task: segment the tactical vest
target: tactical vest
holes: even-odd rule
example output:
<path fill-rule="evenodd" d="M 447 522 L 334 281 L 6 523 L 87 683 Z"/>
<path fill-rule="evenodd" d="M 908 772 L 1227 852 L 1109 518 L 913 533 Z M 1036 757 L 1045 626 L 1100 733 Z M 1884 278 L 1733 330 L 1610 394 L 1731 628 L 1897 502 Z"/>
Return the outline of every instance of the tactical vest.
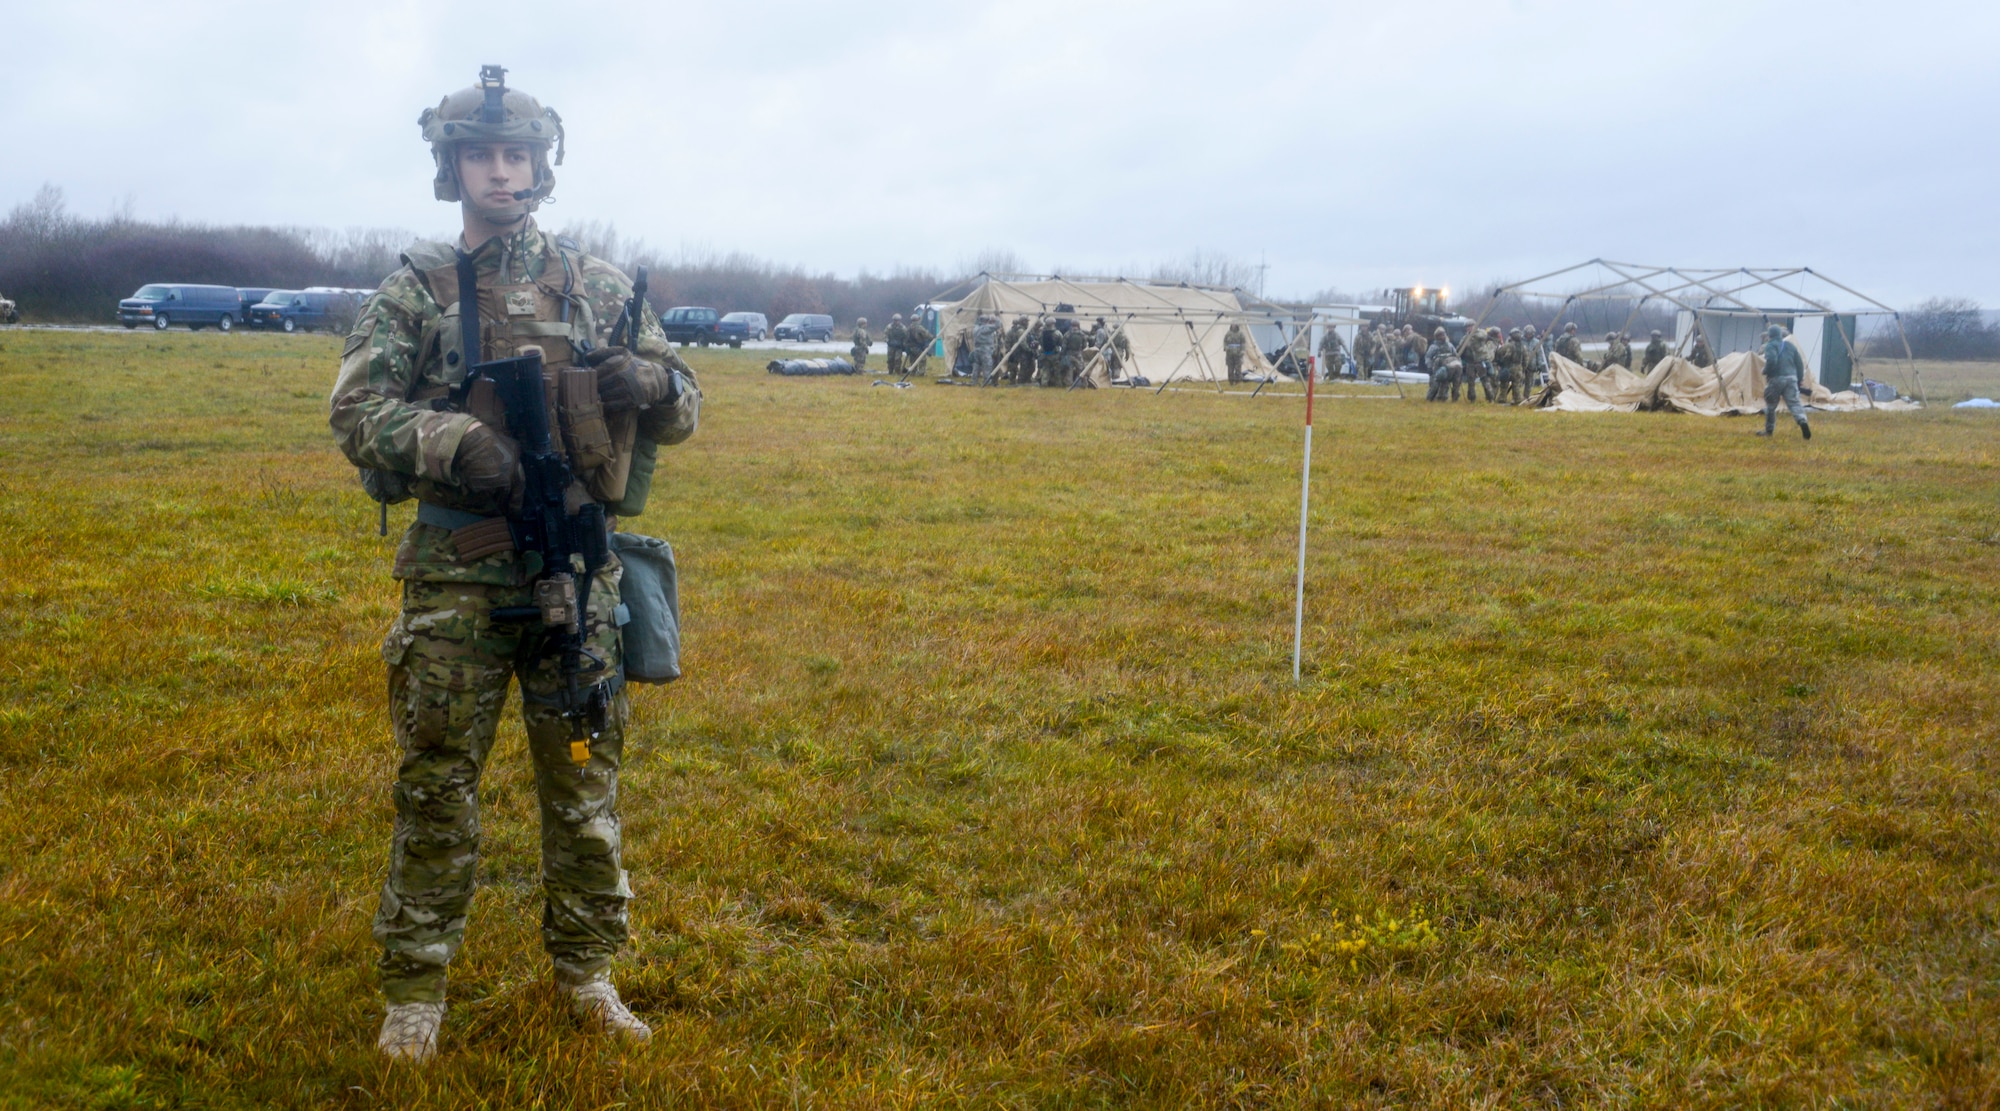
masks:
<path fill-rule="evenodd" d="M 642 511 L 651 476 L 654 444 L 638 437 L 638 412 L 604 414 L 597 394 L 597 371 L 577 364 L 593 343 L 596 322 L 589 299 L 577 291 L 582 252 L 566 241 L 545 236 L 540 278 L 514 283 L 480 283 L 476 292 L 481 351 L 465 353 L 456 248 L 448 243 L 420 242 L 403 255 L 444 311 L 426 324 L 417 347 L 421 361 L 437 360 L 408 400 L 470 414 L 498 431 L 507 432 L 505 413 L 491 382 L 480 378 L 466 387 L 467 370 L 476 363 L 517 356 L 532 347 L 541 349 L 551 437 L 568 458 L 579 488 L 571 491 L 603 504 L 613 516 L 632 516 Z M 479 513 L 492 512 L 492 506 L 465 505 L 465 492 L 420 479 L 415 490 L 422 500 Z"/>

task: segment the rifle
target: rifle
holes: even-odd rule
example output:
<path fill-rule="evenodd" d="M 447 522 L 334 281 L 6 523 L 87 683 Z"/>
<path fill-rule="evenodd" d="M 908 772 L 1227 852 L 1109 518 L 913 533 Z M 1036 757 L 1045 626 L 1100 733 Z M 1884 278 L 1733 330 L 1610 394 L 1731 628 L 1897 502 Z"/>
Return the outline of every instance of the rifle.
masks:
<path fill-rule="evenodd" d="M 648 287 L 647 267 L 637 266 L 632 295 L 626 302 L 608 337 L 611 346 L 622 346 L 635 354 Z"/>
<path fill-rule="evenodd" d="M 567 456 L 553 444 L 541 352 L 534 350 L 520 356 L 475 363 L 467 371 L 466 386 L 482 378 L 492 383 L 505 412 L 507 432 L 518 444 L 524 480 L 520 506 L 507 512 L 508 527 L 518 553 L 537 557 L 532 606 L 495 608 L 491 620 L 504 624 L 525 624 L 538 619 L 551 636 L 547 649 L 558 655 L 562 688 L 556 699 L 559 715 L 571 725 L 570 755 L 581 773 L 591 760 L 590 745 L 607 727 L 616 686 L 596 679 L 585 689 L 582 679 L 608 671 L 608 663 L 588 648 L 588 605 L 592 582 L 609 559 L 607 522 L 602 505 L 590 501 L 572 513 L 565 500 L 574 478 Z M 458 270 L 464 358 L 475 359 L 481 352 L 475 273 L 470 255 L 459 253 Z M 628 339 L 636 341 L 644 278 L 643 269 L 620 322 Z"/>

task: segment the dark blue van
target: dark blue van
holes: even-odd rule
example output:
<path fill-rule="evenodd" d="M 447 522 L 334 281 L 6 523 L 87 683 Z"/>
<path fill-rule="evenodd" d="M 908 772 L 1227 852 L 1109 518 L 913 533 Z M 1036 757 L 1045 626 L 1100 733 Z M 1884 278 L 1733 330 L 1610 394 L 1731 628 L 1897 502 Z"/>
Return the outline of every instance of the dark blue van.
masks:
<path fill-rule="evenodd" d="M 146 285 L 119 304 L 118 314 L 120 322 L 130 329 L 146 323 L 162 331 L 175 324 L 182 324 L 195 331 L 212 324 L 225 333 L 234 328 L 242 311 L 239 291 L 234 287 L 167 283 Z"/>
<path fill-rule="evenodd" d="M 321 287 L 297 291 L 275 290 L 252 308 L 248 320 L 253 327 L 291 332 L 331 328 L 342 330 L 350 326 L 360 299 L 353 291 Z"/>
<path fill-rule="evenodd" d="M 250 309 L 255 305 L 275 291 L 268 287 L 254 288 L 238 287 L 240 309 L 237 320 L 247 325 L 250 323 Z"/>

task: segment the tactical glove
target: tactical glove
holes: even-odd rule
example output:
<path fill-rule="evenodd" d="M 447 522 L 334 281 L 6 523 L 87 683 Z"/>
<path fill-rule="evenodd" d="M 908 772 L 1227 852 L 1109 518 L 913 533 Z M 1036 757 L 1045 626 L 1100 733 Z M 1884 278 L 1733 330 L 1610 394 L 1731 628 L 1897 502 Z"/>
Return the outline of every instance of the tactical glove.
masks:
<path fill-rule="evenodd" d="M 460 441 L 454 459 L 459 484 L 474 492 L 505 492 L 510 506 L 524 482 L 517 446 L 509 439 L 499 434 L 483 423 L 475 423 Z"/>
<path fill-rule="evenodd" d="M 598 397 L 606 414 L 630 411 L 662 404 L 671 405 L 678 399 L 680 388 L 679 376 L 673 369 L 635 357 L 624 347 L 607 347 L 591 351 L 585 358 L 586 364 L 598 370 Z"/>

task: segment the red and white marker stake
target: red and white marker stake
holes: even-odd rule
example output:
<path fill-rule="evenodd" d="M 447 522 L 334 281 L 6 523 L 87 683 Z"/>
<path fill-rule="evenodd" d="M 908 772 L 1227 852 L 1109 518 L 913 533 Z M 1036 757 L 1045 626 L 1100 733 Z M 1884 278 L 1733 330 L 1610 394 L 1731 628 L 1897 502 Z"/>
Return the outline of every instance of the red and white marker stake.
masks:
<path fill-rule="evenodd" d="M 1305 425 L 1296 595 L 1293 670 L 1295 684 L 1300 681 L 1303 620 L 1303 600 L 1306 564 L 1306 548 L 1309 501 L 1313 427 L 1312 423 L 1314 386 L 1318 374 L 1320 359 L 1315 355 L 1309 360 L 1306 387 Z"/>

